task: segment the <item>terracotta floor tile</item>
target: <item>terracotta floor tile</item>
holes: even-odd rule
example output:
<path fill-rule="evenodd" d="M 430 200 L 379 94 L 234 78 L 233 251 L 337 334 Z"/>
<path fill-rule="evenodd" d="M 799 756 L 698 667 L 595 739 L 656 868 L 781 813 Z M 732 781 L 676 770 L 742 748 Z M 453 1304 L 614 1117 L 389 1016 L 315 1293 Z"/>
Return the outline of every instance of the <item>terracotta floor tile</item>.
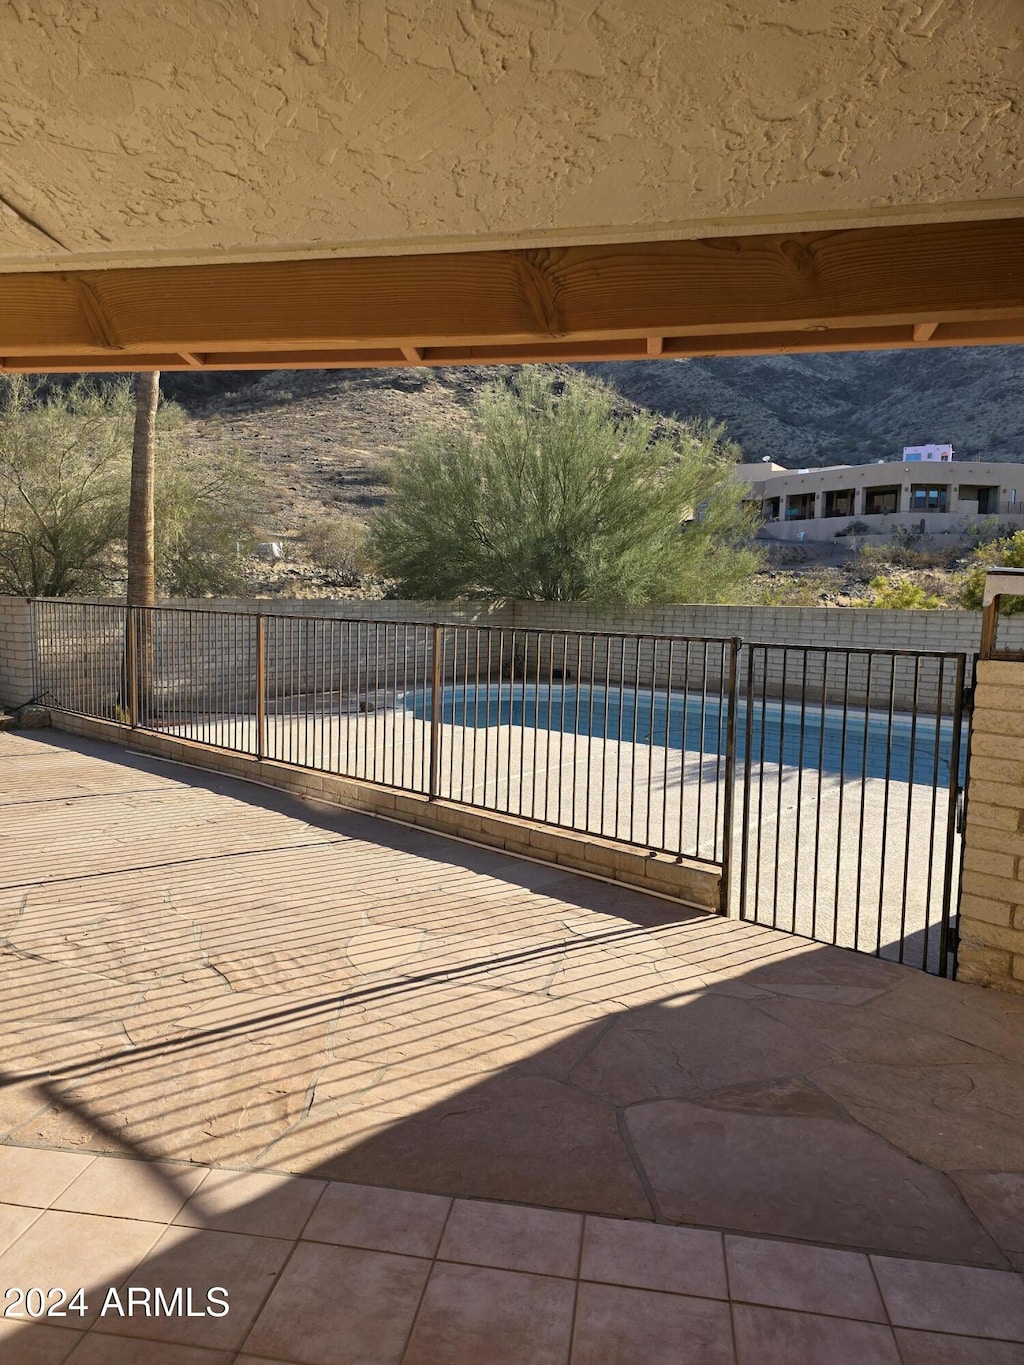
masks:
<path fill-rule="evenodd" d="M 40 1210 L 29 1206 L 0 1204 L 0 1253 L 5 1252 L 40 1215 Z"/>
<path fill-rule="evenodd" d="M 300 1234 L 327 1182 L 287 1175 L 211 1170 L 202 1184 L 174 1218 L 175 1225 L 208 1228 L 223 1231 L 275 1237 L 295 1238 Z"/>
<path fill-rule="evenodd" d="M 163 1225 L 52 1210 L 43 1213 L 0 1258 L 0 1282 L 5 1286 L 57 1286 L 67 1290 L 69 1297 L 80 1287 L 84 1289 L 88 1312 L 83 1316 L 74 1313 L 63 1319 L 48 1319 L 55 1326 L 78 1330 L 92 1324 L 100 1311 L 106 1286 L 119 1284 L 143 1259 L 164 1230 Z"/>
<path fill-rule="evenodd" d="M 136 1161 L 99 1157 L 53 1201 L 53 1207 L 61 1210 L 159 1222 L 169 1222 L 207 1175 L 207 1169 L 174 1163 Z"/>
<path fill-rule="evenodd" d="M 0 1365 L 63 1365 L 83 1335 L 76 1331 L 65 1330 L 37 1322 L 27 1325 L 17 1324 L 10 1320 L 0 1319 Z"/>
<path fill-rule="evenodd" d="M 434 1257 L 453 1201 L 446 1197 L 335 1181 L 328 1184 L 302 1235 L 303 1239 L 415 1256 Z"/>
<path fill-rule="evenodd" d="M 1014 1343 L 896 1328 L 895 1334 L 903 1365 L 1024 1365 L 1024 1346 Z"/>
<path fill-rule="evenodd" d="M 875 1256 L 872 1260 L 890 1319 L 895 1325 L 970 1336 L 998 1338 L 1024 1342 L 1024 1278 L 1015 1273 Z"/>
<path fill-rule="evenodd" d="M 104 1316 L 103 1332 L 215 1349 L 238 1348 L 270 1291 L 294 1243 L 288 1240 L 171 1226 L 167 1228 L 144 1262 L 121 1285 L 121 1296 L 131 1286 L 163 1290 L 165 1297 L 178 1288 L 192 1290 L 193 1311 L 207 1310 L 207 1292 L 215 1286 L 227 1289 L 230 1312 L 222 1316 L 190 1317 L 186 1315 L 139 1317 Z"/>
<path fill-rule="evenodd" d="M 576 1286 L 568 1280 L 446 1263 L 435 1263 L 402 1365 L 468 1365 L 469 1361 L 497 1365 L 567 1365 Z"/>
<path fill-rule="evenodd" d="M 580 1274 L 582 1279 L 668 1292 L 723 1299 L 728 1297 L 721 1234 L 709 1231 L 587 1216 Z"/>
<path fill-rule="evenodd" d="M 504 1269 L 575 1278 L 578 1266 L 583 1217 L 579 1214 L 478 1201 L 455 1200 L 437 1256 L 441 1259 Z"/>
<path fill-rule="evenodd" d="M 94 1159 L 91 1153 L 84 1154 L 6 1145 L 0 1145 L 0 1195 L 4 1203 L 27 1205 L 46 1209 Z"/>
<path fill-rule="evenodd" d="M 891 1328 L 884 1325 L 739 1304 L 734 1306 L 733 1313 L 738 1365 L 901 1365 Z"/>
<path fill-rule="evenodd" d="M 727 1303 L 603 1284 L 580 1284 L 570 1365 L 662 1365 L 733 1365 L 734 1358 L 731 1322 Z"/>
<path fill-rule="evenodd" d="M 726 1235 L 725 1242 L 731 1298 L 751 1303 L 885 1323 L 887 1319 L 868 1257 L 861 1254 L 798 1244 Z"/>
<path fill-rule="evenodd" d="M 430 1268 L 429 1260 L 305 1242 L 299 1244 L 245 1343 L 246 1353 L 294 1361 L 307 1365 L 363 1365 L 399 1365 Z"/>
<path fill-rule="evenodd" d="M 68 1365 L 231 1365 L 235 1354 L 230 1350 L 206 1350 L 198 1347 L 116 1336 L 94 1330 L 86 1335 L 70 1358 Z"/>

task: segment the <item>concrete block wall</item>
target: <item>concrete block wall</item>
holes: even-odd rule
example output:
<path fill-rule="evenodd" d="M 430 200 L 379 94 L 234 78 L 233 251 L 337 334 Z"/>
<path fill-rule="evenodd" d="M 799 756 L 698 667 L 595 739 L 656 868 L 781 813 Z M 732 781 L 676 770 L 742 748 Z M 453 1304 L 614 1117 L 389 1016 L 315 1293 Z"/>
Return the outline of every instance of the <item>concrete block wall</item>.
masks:
<path fill-rule="evenodd" d="M 964 864 L 961 886 L 958 979 L 1024 995 L 1024 662 L 992 659 L 979 662 L 973 726 L 971 766 L 966 817 Z M 1005 622 L 1000 624 L 1001 646 Z"/>
<path fill-rule="evenodd" d="M 981 611 L 925 611 L 832 607 L 816 608 L 670 604 L 602 609 L 580 603 L 525 603 L 514 603 L 503 609 L 509 625 L 536 628 L 662 633 L 698 637 L 742 637 L 746 642 L 862 648 L 903 648 L 971 653 L 979 648 Z M 1007 648 L 1024 649 L 1024 616 L 1007 617 L 1001 627 Z"/>
<path fill-rule="evenodd" d="M 747 687 L 748 670 L 753 669 L 754 697 L 800 697 L 814 703 L 824 692 L 828 703 L 887 707 L 891 693 L 896 710 L 949 711 L 956 689 L 956 669 L 952 660 L 926 657 L 892 658 L 877 654 L 840 652 L 836 645 L 797 646 L 787 651 L 783 639 L 767 648 L 745 647 L 739 654 L 737 676 L 741 696 Z M 595 638 L 551 631 L 519 630 L 505 633 L 506 652 L 515 651 L 515 681 L 541 682 L 564 675 L 599 686 L 685 687 L 715 695 L 725 691 L 730 652 L 726 643 L 672 644 L 667 641 Z"/>
<path fill-rule="evenodd" d="M 973 653 L 979 646 L 981 613 L 973 611 L 926 611 L 832 607 L 816 608 L 668 604 L 600 608 L 584 603 L 517 602 L 505 604 L 462 602 L 426 603 L 396 600 L 218 598 L 168 600 L 160 605 L 201 611 L 260 612 L 269 615 L 431 623 L 435 621 L 509 629 L 595 631 L 681 635 L 696 638 L 742 637 L 746 642 L 844 647 L 904 648 Z M 1006 617 L 1001 626 L 1001 639 L 1007 649 L 1024 649 L 1024 617 Z"/>
<path fill-rule="evenodd" d="M 35 652 L 31 611 L 31 604 L 28 599 L 0 595 L 0 706 L 14 708 L 30 700 L 34 696 L 35 673 L 34 668 Z"/>
<path fill-rule="evenodd" d="M 770 651 L 744 651 L 738 685 L 745 688 L 747 660 L 753 657 L 755 696 L 804 695 L 813 702 L 825 687 L 828 701 L 887 706 L 891 685 L 897 709 L 948 710 L 954 694 L 955 672 L 947 665 L 941 674 L 935 661 L 897 660 L 893 680 L 887 660 L 876 658 L 869 678 L 866 656 L 833 654 L 826 662 L 822 654 L 784 656 L 783 644 L 839 649 L 898 649 L 975 652 L 980 636 L 980 613 L 877 610 L 666 605 L 600 610 L 582 603 L 435 603 L 224 598 L 167 602 L 190 615 L 160 615 L 154 630 L 153 650 L 160 702 L 168 709 L 251 710 L 255 693 L 255 612 L 279 619 L 267 620 L 268 695 L 276 700 L 311 691 L 329 691 L 351 696 L 428 684 L 431 671 L 430 632 L 391 627 L 386 623 L 439 621 L 468 628 L 446 638 L 443 673 L 447 681 L 506 676 L 544 680 L 562 674 L 602 683 L 721 688 L 723 649 L 643 644 L 588 642 L 571 632 L 599 631 L 769 642 Z M 62 696 L 72 688 L 90 693 L 89 712 L 114 717 L 122 687 L 119 662 L 123 649 L 119 626 L 104 619 L 103 607 L 60 606 L 75 615 L 75 657 L 41 631 L 37 679 Z M 1009 617 L 1002 627 L 1006 647 L 1024 648 L 1024 617 Z M 18 697 L 32 695 L 13 674 L 18 664 L 11 662 L 9 692 Z M 7 610 L 24 620 L 24 599 L 5 599 Z"/>
<path fill-rule="evenodd" d="M 427 687 L 432 679 L 433 634 L 429 624 L 387 620 L 322 618 L 306 613 L 265 617 L 266 693 L 269 707 L 285 706 L 289 697 L 311 694 L 379 701 L 379 694 Z M 255 706 L 257 678 L 257 617 L 249 612 L 174 609 L 141 616 L 147 627 L 147 656 L 152 660 L 153 704 L 165 718 L 186 714 L 247 713 Z M 125 632 L 123 608 L 104 604 L 39 604 L 36 608 L 39 687 L 55 701 L 74 710 L 113 719 L 125 703 L 126 683 L 123 674 Z M 472 628 L 443 635 L 443 676 L 449 680 L 501 675 L 501 643 L 484 632 Z"/>
<path fill-rule="evenodd" d="M 430 623 L 441 620 L 480 625 L 504 622 L 510 608 L 489 603 L 457 602 L 427 603 L 407 600 L 353 599 L 225 598 L 170 599 L 160 602 L 161 606 L 194 610 L 255 613 L 283 616 L 363 619 Z"/>

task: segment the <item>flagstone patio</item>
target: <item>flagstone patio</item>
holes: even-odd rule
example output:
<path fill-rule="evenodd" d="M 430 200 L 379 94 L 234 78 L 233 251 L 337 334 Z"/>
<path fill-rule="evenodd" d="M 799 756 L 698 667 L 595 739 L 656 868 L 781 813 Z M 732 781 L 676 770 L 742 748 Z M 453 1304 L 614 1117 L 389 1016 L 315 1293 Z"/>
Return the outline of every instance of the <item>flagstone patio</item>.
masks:
<path fill-rule="evenodd" d="M 161 1180 L 119 1182 L 127 1162 L 92 1163 L 93 1154 L 174 1164 L 174 1189 L 217 1188 L 209 1168 L 296 1175 L 309 1198 L 303 1220 L 284 1223 L 285 1260 L 259 1245 L 274 1283 L 312 1209 L 333 1181 L 459 1200 L 560 1211 L 561 1238 L 586 1215 L 701 1230 L 832 1250 L 912 1266 L 913 1258 L 994 1272 L 1014 1303 L 1024 1265 L 1024 999 L 930 978 L 906 968 L 720 918 L 544 866 L 65 735 L 0 734 L 0 1140 L 0 1204 L 45 1209 L 40 1219 L 89 1217 L 157 1227 L 144 1247 L 129 1238 L 124 1255 L 136 1266 L 167 1232 Z M 578 1305 L 624 1321 L 638 1311 L 629 1294 L 670 1292 L 617 1273 L 618 1294 L 579 1289 L 574 1361 L 656 1359 L 591 1350 Z M 44 1200 L 10 1199 L 6 1173 L 28 1148 L 81 1166 Z M 408 1271 L 413 1319 L 462 1312 L 461 1270 L 431 1268 L 435 1241 L 425 1270 Z M 904 1361 L 1017 1361 L 1005 1329 L 966 1327 L 948 1330 L 994 1340 L 960 1355 L 898 1343 Z M 358 1359 L 464 1360 L 419 1325 L 402 1347 Z M 722 1360 L 775 1360 L 740 1325 L 770 1310 L 734 1312 Z M 897 1360 L 894 1329 L 918 1330 L 896 1311 L 874 1356 L 863 1333 L 849 1336 L 849 1359 Z M 512 1266 L 463 1251 L 455 1261 L 543 1283 L 545 1266 Z M 107 1191 L 79 1211 L 59 1199 L 87 1173 Z M 12 1256 L 31 1227 L 2 1209 Z M 249 1213 L 265 1238 L 266 1189 L 255 1183 Z M 73 1362 L 124 1359 L 82 1342 Z M 552 1351 L 512 1359 L 566 1359 L 567 1336 Z M 319 1361 L 258 1346 L 257 1358 Z M 364 1275 L 352 1257 L 339 1257 L 337 1275 Z M 826 1358 L 790 1344 L 787 1362 Z M 846 1319 L 838 1302 L 805 1311 Z M 747 1280 L 771 1272 L 755 1255 Z M 248 1236 L 237 1212 L 227 1232 Z M 576 1281 L 567 1261 L 553 1278 Z"/>

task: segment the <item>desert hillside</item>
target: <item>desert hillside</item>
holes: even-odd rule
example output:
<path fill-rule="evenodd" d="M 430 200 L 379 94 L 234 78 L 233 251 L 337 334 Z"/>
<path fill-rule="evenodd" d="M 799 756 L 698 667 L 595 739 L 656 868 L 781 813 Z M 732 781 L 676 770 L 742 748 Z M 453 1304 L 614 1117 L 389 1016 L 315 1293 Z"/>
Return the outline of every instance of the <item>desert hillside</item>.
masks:
<path fill-rule="evenodd" d="M 1024 347 L 984 347 L 965 349 L 609 363 L 579 366 L 617 389 L 627 411 L 635 403 L 671 419 L 698 416 L 723 421 L 749 462 L 767 458 L 794 467 L 898 457 L 903 444 L 951 440 L 959 459 L 1024 459 Z M 338 510 L 365 516 L 386 496 L 386 463 L 419 423 L 455 421 L 481 387 L 511 371 L 471 368 L 165 374 L 163 391 L 186 407 L 196 441 L 229 441 L 255 453 L 268 479 L 267 530 L 292 535 L 309 522 Z"/>

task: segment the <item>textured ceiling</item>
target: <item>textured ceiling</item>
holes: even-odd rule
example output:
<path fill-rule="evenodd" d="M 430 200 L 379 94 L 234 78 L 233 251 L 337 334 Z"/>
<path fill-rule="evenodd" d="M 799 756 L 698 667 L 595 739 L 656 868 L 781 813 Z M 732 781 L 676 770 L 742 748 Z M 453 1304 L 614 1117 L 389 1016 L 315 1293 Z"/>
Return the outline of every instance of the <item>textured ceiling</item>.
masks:
<path fill-rule="evenodd" d="M 0 12 L 0 271 L 64 269 L 622 241 L 1024 215 L 1024 2 L 1018 0 L 543 0 L 5 0 Z"/>

